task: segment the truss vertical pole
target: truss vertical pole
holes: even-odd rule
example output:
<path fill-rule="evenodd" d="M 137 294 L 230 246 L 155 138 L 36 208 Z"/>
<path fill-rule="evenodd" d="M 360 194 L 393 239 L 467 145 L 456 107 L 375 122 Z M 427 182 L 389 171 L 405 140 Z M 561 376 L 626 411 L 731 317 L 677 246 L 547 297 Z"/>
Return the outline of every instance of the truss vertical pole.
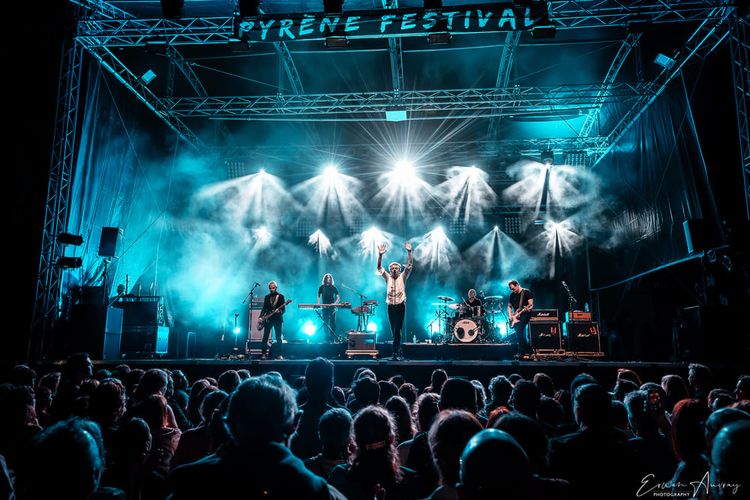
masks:
<path fill-rule="evenodd" d="M 737 125 L 739 136 L 739 142 L 746 208 L 746 220 L 750 220 L 750 125 L 749 121 L 750 107 L 750 39 L 748 35 L 749 21 L 738 14 L 732 30 L 730 41 L 737 120 Z"/>
<path fill-rule="evenodd" d="M 55 265 L 56 259 L 62 255 L 62 249 L 56 239 L 57 235 L 67 229 L 71 185 L 74 168 L 77 142 L 77 127 L 83 52 L 83 47 L 70 38 L 63 44 L 57 96 L 57 106 L 43 228 L 31 331 L 27 352 L 28 358 L 45 356 L 51 329 L 59 314 L 59 305 L 61 297 L 62 273 Z"/>

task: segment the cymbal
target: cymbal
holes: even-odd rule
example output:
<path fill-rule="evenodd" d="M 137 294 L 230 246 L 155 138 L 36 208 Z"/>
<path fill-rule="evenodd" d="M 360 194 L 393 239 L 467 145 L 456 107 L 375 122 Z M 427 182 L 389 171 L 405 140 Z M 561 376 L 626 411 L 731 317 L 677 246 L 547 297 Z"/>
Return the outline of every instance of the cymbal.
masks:
<path fill-rule="evenodd" d="M 437 298 L 442 301 L 449 302 L 454 302 L 455 299 L 451 298 L 453 297 L 445 296 L 438 296 Z"/>
<path fill-rule="evenodd" d="M 377 300 L 373 299 L 371 299 L 364 302 L 364 305 L 376 305 L 378 304 Z"/>
<path fill-rule="evenodd" d="M 448 304 L 447 306 L 448 308 L 454 310 L 459 310 L 457 309 L 461 308 L 461 304 L 457 303 L 453 303 L 455 304 Z"/>
<path fill-rule="evenodd" d="M 502 300 L 505 298 L 502 296 L 487 296 L 486 295 L 485 300 Z"/>

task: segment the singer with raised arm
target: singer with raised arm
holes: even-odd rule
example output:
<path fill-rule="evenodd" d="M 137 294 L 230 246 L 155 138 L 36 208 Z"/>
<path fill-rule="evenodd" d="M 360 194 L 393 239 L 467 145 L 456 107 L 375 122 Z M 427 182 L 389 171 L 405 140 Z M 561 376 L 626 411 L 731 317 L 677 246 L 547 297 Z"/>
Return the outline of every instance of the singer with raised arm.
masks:
<path fill-rule="evenodd" d="M 338 304 L 340 300 L 340 295 L 338 290 L 334 284 L 334 280 L 331 274 L 327 273 L 323 277 L 321 285 L 318 290 L 318 304 Z M 336 342 L 336 307 L 323 308 L 322 317 L 328 342 Z"/>
<path fill-rule="evenodd" d="M 385 279 L 387 291 L 386 296 L 386 302 L 388 309 L 388 316 L 393 337 L 392 356 L 392 360 L 403 360 L 403 353 L 401 347 L 401 335 L 405 314 L 406 292 L 405 283 L 411 273 L 413 264 L 412 247 L 410 243 L 406 242 L 404 246 L 407 252 L 408 258 L 407 263 L 402 272 L 401 265 L 397 262 L 392 262 L 389 266 L 388 272 L 382 268 L 382 260 L 383 256 L 386 251 L 386 245 L 382 244 L 378 246 L 378 253 L 377 272 Z"/>
<path fill-rule="evenodd" d="M 517 350 L 516 357 L 521 358 L 531 354 L 531 350 L 527 341 L 526 334 L 526 328 L 530 320 L 534 301 L 533 295 L 529 290 L 525 289 L 515 280 L 511 280 L 508 284 L 511 292 L 508 305 L 508 316 L 510 325 L 514 330 L 517 341 Z"/>
<path fill-rule="evenodd" d="M 274 280 L 268 283 L 269 292 L 264 298 L 263 306 L 261 310 L 258 328 L 263 329 L 262 350 L 261 359 L 267 359 L 268 352 L 268 341 L 272 327 L 275 334 L 276 341 L 272 347 L 272 356 L 275 352 L 275 359 L 283 359 L 282 352 L 282 332 L 283 316 L 286 304 L 284 295 L 278 293 L 277 284 Z"/>

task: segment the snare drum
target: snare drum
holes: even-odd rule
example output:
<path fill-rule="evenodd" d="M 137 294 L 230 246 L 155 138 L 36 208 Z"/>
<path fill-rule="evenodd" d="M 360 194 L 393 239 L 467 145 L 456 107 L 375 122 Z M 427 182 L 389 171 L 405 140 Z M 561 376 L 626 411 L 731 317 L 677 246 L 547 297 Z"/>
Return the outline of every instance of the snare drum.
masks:
<path fill-rule="evenodd" d="M 465 343 L 474 342 L 479 335 L 480 328 L 476 322 L 470 319 L 462 319 L 454 324 L 453 335 L 458 342 Z"/>

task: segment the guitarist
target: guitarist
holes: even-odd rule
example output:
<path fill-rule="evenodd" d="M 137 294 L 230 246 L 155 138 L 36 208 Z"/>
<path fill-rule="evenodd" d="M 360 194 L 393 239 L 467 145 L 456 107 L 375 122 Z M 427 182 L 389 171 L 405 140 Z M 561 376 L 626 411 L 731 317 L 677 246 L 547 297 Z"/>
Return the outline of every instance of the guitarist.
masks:
<path fill-rule="evenodd" d="M 517 350 L 516 357 L 519 358 L 525 355 L 530 355 L 531 351 L 528 343 L 526 339 L 526 328 L 529 322 L 533 305 L 533 295 L 529 290 L 522 288 L 517 280 L 510 280 L 509 285 L 511 292 L 508 307 L 508 316 L 515 333 L 517 341 Z"/>
<path fill-rule="evenodd" d="M 283 314 L 285 310 L 285 297 L 277 291 L 277 283 L 273 281 L 268 282 L 269 293 L 264 298 L 264 303 L 260 314 L 262 318 L 267 318 L 263 324 L 263 329 L 262 352 L 261 359 L 267 359 L 268 342 L 271 330 L 273 328 L 276 340 L 275 344 L 276 359 L 283 359 L 282 354 L 282 332 Z"/>

